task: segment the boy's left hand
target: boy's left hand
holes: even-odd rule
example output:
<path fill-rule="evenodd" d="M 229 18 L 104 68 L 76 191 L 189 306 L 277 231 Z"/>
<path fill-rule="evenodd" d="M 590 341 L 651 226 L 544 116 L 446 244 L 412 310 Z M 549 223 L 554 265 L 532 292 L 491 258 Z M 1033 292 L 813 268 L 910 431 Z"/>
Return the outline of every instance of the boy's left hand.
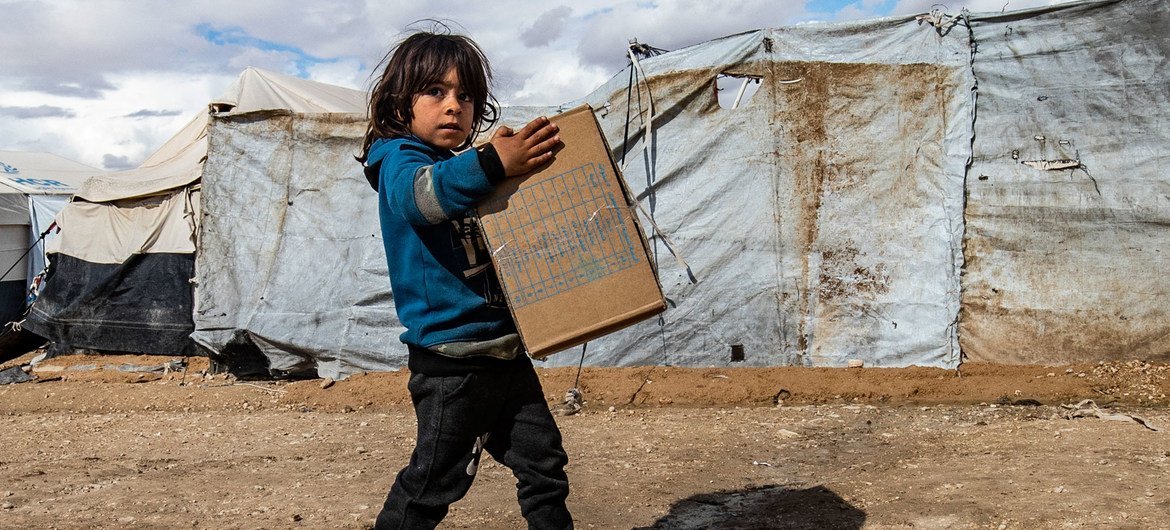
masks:
<path fill-rule="evenodd" d="M 542 116 L 530 122 L 517 132 L 506 126 L 500 126 L 489 141 L 494 147 L 504 167 L 506 176 L 516 176 L 528 173 L 552 159 L 552 151 L 560 142 L 557 126 Z"/>

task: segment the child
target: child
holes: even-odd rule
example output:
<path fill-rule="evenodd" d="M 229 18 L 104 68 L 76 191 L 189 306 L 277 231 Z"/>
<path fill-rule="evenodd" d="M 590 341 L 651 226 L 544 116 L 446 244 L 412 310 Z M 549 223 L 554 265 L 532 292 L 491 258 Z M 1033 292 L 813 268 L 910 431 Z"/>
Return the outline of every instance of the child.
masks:
<path fill-rule="evenodd" d="M 488 61 L 475 43 L 464 36 L 421 32 L 409 36 L 386 56 L 384 72 L 371 91 L 368 126 L 361 157 L 367 178 L 378 193 L 380 220 L 396 311 L 406 330 L 399 338 L 408 346 L 409 388 L 418 421 L 417 443 L 408 465 L 399 472 L 376 522 L 376 529 L 433 528 L 446 516 L 450 504 L 462 498 L 471 486 L 483 450 L 511 469 L 518 480 L 518 501 L 529 528 L 573 528 L 565 502 L 568 493 L 567 460 L 560 433 L 544 399 L 542 388 L 520 341 L 474 215 L 475 204 L 505 178 L 525 174 L 549 161 L 559 141 L 556 126 L 542 116 L 516 132 L 503 126 L 484 147 L 453 153 L 470 147 L 476 135 L 494 124 L 499 113 L 490 91 L 491 73 Z"/>

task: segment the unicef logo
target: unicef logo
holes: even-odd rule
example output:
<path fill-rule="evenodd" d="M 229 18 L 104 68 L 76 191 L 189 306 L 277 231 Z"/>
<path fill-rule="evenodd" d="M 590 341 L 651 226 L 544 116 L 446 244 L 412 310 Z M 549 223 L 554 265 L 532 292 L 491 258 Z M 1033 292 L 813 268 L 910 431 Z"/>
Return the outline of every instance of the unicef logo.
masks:
<path fill-rule="evenodd" d="M 7 164 L 3 162 L 0 162 L 0 170 L 7 174 L 14 174 L 19 173 L 19 170 L 15 167 Z"/>

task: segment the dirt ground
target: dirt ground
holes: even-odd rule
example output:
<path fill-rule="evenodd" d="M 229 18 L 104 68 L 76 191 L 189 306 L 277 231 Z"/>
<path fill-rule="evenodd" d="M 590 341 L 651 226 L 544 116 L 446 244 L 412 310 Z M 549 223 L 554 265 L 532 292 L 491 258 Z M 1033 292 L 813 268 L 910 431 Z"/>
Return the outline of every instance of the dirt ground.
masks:
<path fill-rule="evenodd" d="M 1149 428 L 1170 428 L 1170 366 L 1133 361 L 1077 366 L 1001 366 L 965 364 L 959 372 L 939 369 L 667 368 L 586 368 L 579 381 L 586 405 L 578 414 L 558 417 L 570 456 L 571 508 L 579 528 L 1100 528 L 1170 528 L 1170 433 Z M 358 375 L 343 381 L 241 381 L 223 374 L 209 376 L 205 359 L 190 359 L 185 368 L 155 372 L 172 358 L 139 356 L 49 358 L 34 370 L 35 381 L 0 385 L 0 528 L 369 528 L 396 471 L 407 462 L 416 424 L 405 389 L 405 372 Z M 521 528 L 513 479 L 507 469 L 488 460 L 468 497 L 453 506 L 443 528 Z M 576 378 L 576 368 L 539 369 L 550 405 L 558 406 Z M 1104 417 L 1081 417 L 1066 406 L 1092 398 Z M 28 362 L 28 356 L 0 365 L 0 369 Z"/>

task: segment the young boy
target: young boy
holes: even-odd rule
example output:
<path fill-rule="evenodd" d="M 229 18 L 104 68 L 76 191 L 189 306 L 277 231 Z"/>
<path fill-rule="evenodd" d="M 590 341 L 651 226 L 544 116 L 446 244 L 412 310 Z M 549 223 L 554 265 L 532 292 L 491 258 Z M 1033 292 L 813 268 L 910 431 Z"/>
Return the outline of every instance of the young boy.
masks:
<path fill-rule="evenodd" d="M 470 146 L 477 134 L 493 125 L 499 112 L 490 93 L 491 69 L 479 46 L 464 36 L 416 32 L 387 54 L 383 74 L 371 92 L 368 127 L 361 158 L 367 178 L 378 193 L 380 221 L 396 310 L 406 330 L 399 338 L 408 346 L 409 388 L 418 421 L 417 443 L 408 465 L 399 472 L 375 524 L 378 529 L 433 528 L 446 516 L 450 504 L 463 497 L 472 484 L 483 450 L 511 469 L 518 480 L 518 499 L 529 528 L 573 528 L 565 502 L 568 493 L 567 458 L 558 428 L 545 402 L 540 383 L 519 339 L 474 216 L 474 206 L 503 179 L 529 172 L 549 161 L 559 140 L 556 127 L 542 116 L 516 132 L 503 126 L 483 148 L 454 153 Z"/>

